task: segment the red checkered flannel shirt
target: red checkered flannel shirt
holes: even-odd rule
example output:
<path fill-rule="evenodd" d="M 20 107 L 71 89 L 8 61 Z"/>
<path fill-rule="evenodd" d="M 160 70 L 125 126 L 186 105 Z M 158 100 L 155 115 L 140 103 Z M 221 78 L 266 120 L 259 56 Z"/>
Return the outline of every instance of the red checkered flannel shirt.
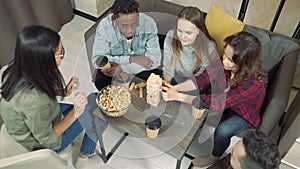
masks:
<path fill-rule="evenodd" d="M 201 94 L 201 97 L 207 101 L 209 109 L 213 111 L 222 111 L 226 108 L 230 108 L 236 113 L 243 118 L 249 122 L 248 127 L 255 128 L 259 126 L 261 119 L 260 113 L 262 104 L 266 93 L 265 85 L 254 76 L 252 76 L 248 79 L 242 80 L 236 87 L 231 87 L 229 91 L 224 92 L 230 77 L 230 71 L 224 70 L 222 65 L 220 61 L 216 63 L 211 64 L 210 68 L 206 69 L 203 73 L 198 76 L 194 76 L 191 78 L 197 87 L 200 91 L 206 87 L 204 86 L 211 85 L 211 94 Z"/>

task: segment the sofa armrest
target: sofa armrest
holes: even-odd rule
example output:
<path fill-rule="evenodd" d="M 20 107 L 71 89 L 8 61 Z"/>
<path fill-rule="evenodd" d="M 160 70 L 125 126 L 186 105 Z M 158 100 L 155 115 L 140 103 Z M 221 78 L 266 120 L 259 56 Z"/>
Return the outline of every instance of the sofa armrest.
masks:
<path fill-rule="evenodd" d="M 14 156 L 2 159 L 0 159 L 0 168 L 11 169 L 17 169 L 15 168 L 22 169 L 29 169 L 27 168 L 34 169 L 41 169 L 39 168 L 48 169 L 66 169 L 67 167 L 67 162 L 61 159 L 58 154 L 53 151 L 49 149 L 41 149 L 43 150 L 39 150 L 27 153 Z"/>
<path fill-rule="evenodd" d="M 300 135 L 300 130 L 299 132 L 300 124 L 300 93 L 298 90 L 298 92 L 292 103 L 293 106 L 290 106 L 288 111 L 287 112 L 286 118 L 283 125 L 282 130 L 280 137 L 280 141 L 278 145 L 279 150 L 282 158 L 286 155 L 295 142 L 295 141 Z"/>
<path fill-rule="evenodd" d="M 261 124 L 258 129 L 259 130 L 267 134 L 268 135 L 270 135 L 274 129 L 279 123 L 280 119 L 284 113 L 288 103 L 290 92 L 292 85 L 293 80 L 293 76 L 295 72 L 297 60 L 298 59 L 299 49 L 285 56 L 280 63 L 279 67 L 272 82 L 272 84 L 268 90 L 268 93 L 266 97 L 267 101 L 266 105 L 264 107 Z M 269 100 L 268 99 L 268 98 L 273 98 Z"/>

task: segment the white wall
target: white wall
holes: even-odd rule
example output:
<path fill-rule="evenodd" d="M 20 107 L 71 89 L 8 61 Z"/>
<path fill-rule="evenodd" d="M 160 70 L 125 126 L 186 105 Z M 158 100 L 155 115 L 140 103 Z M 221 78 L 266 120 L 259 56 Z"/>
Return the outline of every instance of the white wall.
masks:
<path fill-rule="evenodd" d="M 80 11 L 88 14 L 98 18 L 101 15 L 108 9 L 111 7 L 114 1 L 115 0 L 71 0 L 73 5 L 73 8 Z"/>

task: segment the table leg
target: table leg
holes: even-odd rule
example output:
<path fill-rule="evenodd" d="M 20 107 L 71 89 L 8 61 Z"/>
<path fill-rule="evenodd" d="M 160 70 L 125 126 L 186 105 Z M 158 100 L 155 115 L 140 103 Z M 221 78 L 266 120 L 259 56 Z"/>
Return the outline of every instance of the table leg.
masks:
<path fill-rule="evenodd" d="M 195 159 L 194 158 L 194 157 L 186 153 L 184 156 L 191 160 Z M 188 169 L 192 169 L 193 167 L 193 163 L 191 162 L 188 168 Z"/>
<path fill-rule="evenodd" d="M 193 163 L 191 162 L 188 168 L 188 169 L 192 169 L 193 167 Z"/>
<path fill-rule="evenodd" d="M 178 160 L 177 159 L 176 169 L 180 169 L 181 163 L 181 161 L 182 159 Z"/>
<path fill-rule="evenodd" d="M 104 163 L 106 163 L 110 158 L 113 154 L 118 148 L 121 144 L 126 138 L 129 135 L 126 131 L 123 135 L 118 141 L 116 144 L 108 154 L 106 154 L 106 151 L 104 147 L 104 144 L 101 130 L 99 126 L 100 126 L 100 123 L 97 117 L 94 118 L 94 123 L 95 125 L 98 138 L 100 146 L 101 153 L 100 157 L 101 157 Z"/>
<path fill-rule="evenodd" d="M 100 126 L 100 122 L 96 116 L 94 119 L 94 122 L 98 138 L 100 146 L 101 154 L 102 155 L 100 155 L 104 163 L 106 163 L 108 159 L 106 153 L 104 146 L 104 144 L 101 130 L 99 126 Z"/>

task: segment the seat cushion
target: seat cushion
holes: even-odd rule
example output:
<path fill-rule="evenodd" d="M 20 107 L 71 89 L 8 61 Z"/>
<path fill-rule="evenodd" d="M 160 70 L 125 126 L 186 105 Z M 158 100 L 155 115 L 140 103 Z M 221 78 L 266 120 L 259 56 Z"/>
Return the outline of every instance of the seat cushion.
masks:
<path fill-rule="evenodd" d="M 0 159 L 10 157 L 21 154 L 28 153 L 29 151 L 11 137 L 7 131 L 5 124 L 3 124 L 1 128 L 0 135 Z M 67 161 L 71 156 L 72 152 L 72 145 L 69 145 L 68 147 L 59 153 L 59 155 L 62 159 Z"/>
<path fill-rule="evenodd" d="M 0 135 L 0 158 L 3 158 L 12 156 L 20 154 L 27 153 L 28 151 L 27 149 L 22 146 L 22 145 L 17 142 L 11 137 L 7 131 L 5 124 L 3 124 L 1 128 Z"/>
<path fill-rule="evenodd" d="M 1 161 L 0 165 L 0 169 L 41 169 L 39 168 L 46 169 L 65 169 L 70 168 L 70 164 L 69 167 L 67 161 L 62 160 L 53 150 L 47 149 L 43 149 L 35 151 L 24 154 L 20 154 L 15 156 L 5 158 L 0 160 Z"/>
<path fill-rule="evenodd" d="M 262 45 L 262 57 L 264 61 L 266 70 L 269 70 L 279 63 L 282 59 L 283 57 L 299 48 L 298 44 L 291 38 L 283 35 L 266 30 L 252 26 L 248 25 L 246 25 L 243 31 L 248 32 L 252 34 L 258 38 Z"/>
<path fill-rule="evenodd" d="M 217 50 L 220 55 L 224 54 L 223 53 L 225 44 L 224 39 L 228 36 L 235 34 L 242 31 L 244 28 L 245 24 L 240 21 L 227 13 L 215 4 L 213 2 L 210 9 L 207 14 L 205 21 L 206 26 L 210 35 L 214 38 L 217 45 Z"/>

